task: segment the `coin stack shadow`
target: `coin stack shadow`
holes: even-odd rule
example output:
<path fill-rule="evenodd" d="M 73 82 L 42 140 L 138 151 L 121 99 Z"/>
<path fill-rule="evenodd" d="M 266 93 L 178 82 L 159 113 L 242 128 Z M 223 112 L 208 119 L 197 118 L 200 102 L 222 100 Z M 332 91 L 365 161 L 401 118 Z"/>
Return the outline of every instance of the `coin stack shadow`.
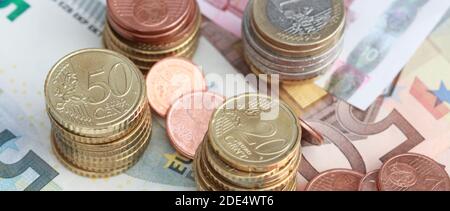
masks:
<path fill-rule="evenodd" d="M 47 112 L 51 122 L 51 139 L 53 151 L 60 162 L 70 170 L 79 175 L 92 178 L 104 178 L 114 176 L 124 172 L 137 163 L 149 144 L 152 130 L 152 120 L 150 107 L 148 103 L 143 76 L 137 67 L 125 57 L 109 50 L 86 49 L 74 53 L 66 57 L 53 68 L 46 81 L 46 90 Z M 113 96 L 115 92 L 119 93 L 115 99 L 105 98 L 104 103 L 96 104 L 89 101 L 87 95 L 92 93 L 82 91 L 84 81 L 79 80 L 91 64 L 109 66 L 114 66 L 109 73 L 110 83 L 114 86 L 120 86 L 117 80 L 128 79 L 129 92 L 113 91 L 117 88 L 112 87 L 112 94 L 106 96 Z M 62 100 L 61 95 L 54 93 L 60 93 L 70 85 L 73 91 L 78 92 L 80 98 L 65 101 L 65 107 L 57 110 L 58 104 Z M 84 64 L 75 63 L 87 58 L 97 59 L 97 63 L 88 62 Z M 124 79 L 113 74 L 122 73 L 126 74 Z M 99 76 L 107 71 L 94 73 Z M 112 62 L 104 64 L 100 63 L 108 60 Z M 72 59 L 73 65 L 66 62 Z M 98 117 L 103 113 L 104 119 Z M 83 65 L 86 69 L 77 68 Z M 125 65 L 132 69 L 127 70 Z M 105 82 L 104 88 L 108 87 Z M 110 117 L 115 119 L 111 122 Z M 59 65 L 67 65 L 62 67 Z"/>
<path fill-rule="evenodd" d="M 106 48 L 116 51 L 130 58 L 143 72 L 147 72 L 151 66 L 162 59 L 169 57 L 176 57 L 191 58 L 197 49 L 199 36 L 200 36 L 201 15 L 199 7 L 195 0 L 183 0 L 141 1 L 133 0 L 131 1 L 107 0 L 107 21 L 103 35 L 103 43 Z M 129 13 L 134 8 L 135 12 Z"/>
<path fill-rule="evenodd" d="M 327 3 L 314 0 L 298 1 L 292 1 L 289 3 L 277 5 L 278 1 L 274 2 L 267 0 L 251 0 L 248 5 L 243 18 L 243 42 L 245 59 L 249 65 L 252 72 L 258 75 L 262 74 L 275 75 L 279 75 L 281 81 L 287 83 L 311 79 L 316 77 L 326 72 L 334 63 L 337 59 L 342 49 L 343 39 L 343 34 L 345 26 L 345 14 L 343 1 L 334 0 Z M 301 7 L 308 8 L 307 10 L 300 10 Z"/>
<path fill-rule="evenodd" d="M 196 152 L 193 165 L 197 187 L 200 191 L 295 191 L 297 186 L 297 172 L 301 159 L 301 149 L 300 144 L 301 132 L 294 114 L 284 103 L 273 101 L 270 97 L 254 94 L 246 94 L 228 100 L 220 107 L 215 112 L 210 123 L 209 130 L 204 140 Z M 264 113 L 277 106 L 281 108 L 279 114 L 274 120 L 266 121 L 260 119 Z M 233 105 L 240 109 L 229 109 Z"/>

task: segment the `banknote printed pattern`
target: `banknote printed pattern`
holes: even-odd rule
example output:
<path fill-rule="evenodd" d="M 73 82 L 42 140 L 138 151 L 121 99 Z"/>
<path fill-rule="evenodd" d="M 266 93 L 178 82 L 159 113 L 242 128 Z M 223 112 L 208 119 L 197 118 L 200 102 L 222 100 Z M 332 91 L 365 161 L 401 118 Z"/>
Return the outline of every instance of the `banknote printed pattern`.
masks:
<path fill-rule="evenodd" d="M 98 36 L 101 36 L 102 34 L 105 22 L 106 7 L 103 0 L 47 0 L 54 3 L 66 13 L 74 18 L 80 24 L 85 25 L 87 29 Z"/>

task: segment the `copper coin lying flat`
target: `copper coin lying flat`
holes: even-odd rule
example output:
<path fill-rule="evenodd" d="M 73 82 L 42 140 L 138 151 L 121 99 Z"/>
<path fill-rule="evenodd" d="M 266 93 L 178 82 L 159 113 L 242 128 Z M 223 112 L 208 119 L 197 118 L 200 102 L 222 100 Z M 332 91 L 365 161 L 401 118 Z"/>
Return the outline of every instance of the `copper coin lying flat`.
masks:
<path fill-rule="evenodd" d="M 209 122 L 214 111 L 225 101 L 224 97 L 213 93 L 205 92 L 194 92 L 183 96 L 174 102 L 168 113 L 166 122 L 168 135 L 170 138 L 172 146 L 182 155 L 188 158 L 193 159 L 196 151 L 198 147 L 202 142 L 208 129 Z"/>
<path fill-rule="evenodd" d="M 359 191 L 379 191 L 378 184 L 378 182 L 379 170 L 378 170 L 368 173 L 361 181 L 359 187 Z"/>
<path fill-rule="evenodd" d="M 185 94 L 197 91 L 204 91 L 207 89 L 205 80 L 200 68 L 188 60 L 179 58 L 168 58 L 160 61 L 153 66 L 147 76 L 146 83 L 147 81 L 147 93 L 152 109 L 161 116 L 165 117 L 170 107 L 175 100 Z"/>
<path fill-rule="evenodd" d="M 409 153 L 409 154 L 400 155 L 391 159 L 384 164 L 380 172 L 379 181 L 379 186 L 382 191 L 450 191 L 450 179 L 444 168 L 432 159 L 422 155 Z"/>
<path fill-rule="evenodd" d="M 358 191 L 359 185 L 364 175 L 357 172 L 351 170 L 339 169 L 335 169 L 324 172 L 312 180 L 310 182 L 306 187 L 306 191 Z"/>

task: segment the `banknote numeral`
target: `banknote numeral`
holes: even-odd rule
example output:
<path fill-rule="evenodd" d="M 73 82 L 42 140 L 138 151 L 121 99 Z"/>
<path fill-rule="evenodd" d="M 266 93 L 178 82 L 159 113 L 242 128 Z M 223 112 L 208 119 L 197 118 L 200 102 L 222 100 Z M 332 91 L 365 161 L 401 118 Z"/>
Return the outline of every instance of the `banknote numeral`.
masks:
<path fill-rule="evenodd" d="M 355 133 L 359 135 L 368 136 L 375 135 L 383 132 L 387 130 L 393 126 L 397 127 L 406 137 L 406 140 L 400 145 L 380 158 L 381 162 L 385 162 L 389 159 L 397 155 L 409 152 L 411 150 L 419 144 L 423 142 L 425 139 L 397 110 L 393 110 L 386 118 L 378 122 L 374 123 L 365 123 L 359 120 L 353 115 L 351 106 L 345 103 L 340 102 L 338 105 L 337 117 L 342 126 L 350 132 Z"/>
<path fill-rule="evenodd" d="M 12 4 L 14 4 L 16 7 L 14 11 L 7 16 L 8 20 L 9 20 L 12 22 L 14 21 L 26 11 L 30 8 L 30 5 L 24 0 L 0 0 L 0 9 L 5 8 Z"/>
<path fill-rule="evenodd" d="M 369 62 L 375 61 L 378 57 L 379 59 L 380 54 L 379 50 L 375 48 L 374 48 L 371 46 L 366 46 L 366 47 L 362 53 L 361 56 L 366 58 L 366 61 L 371 61 Z"/>
<path fill-rule="evenodd" d="M 337 128 L 322 121 L 307 121 L 310 125 L 338 148 L 348 160 L 353 170 L 363 173 L 367 172 L 365 163 L 361 155 L 357 149 L 347 137 Z M 309 181 L 316 177 L 319 173 L 308 160 L 304 155 L 301 164 L 299 173 Z"/>
<path fill-rule="evenodd" d="M 29 151 L 22 159 L 15 163 L 11 164 L 6 164 L 0 161 L 0 178 L 6 178 L 4 179 L 13 178 L 19 176 L 25 172 L 29 168 L 33 169 L 39 176 L 37 179 L 32 182 L 29 186 L 25 188 L 25 191 L 37 191 L 41 190 L 55 178 L 59 173 L 55 170 L 42 159 L 32 151 Z M 12 140 L 18 138 L 8 130 L 4 130 L 4 131 L 0 133 L 0 147 Z"/>
<path fill-rule="evenodd" d="M 384 162 L 397 155 L 407 153 L 425 140 L 423 136 L 396 110 L 392 111 L 385 119 L 375 123 L 366 123 L 357 119 L 352 110 L 352 106 L 343 102 L 339 102 L 336 106 L 336 110 L 335 114 L 339 125 L 341 129 L 334 126 L 323 121 L 308 121 L 312 127 L 322 134 L 328 140 L 332 143 L 342 152 L 349 162 L 353 170 L 363 173 L 366 173 L 366 167 L 363 159 L 357 148 L 353 145 L 351 141 L 342 131 L 342 129 L 358 136 L 372 136 L 383 132 L 394 126 L 398 128 L 406 137 L 406 140 L 401 144 L 381 157 L 380 161 Z M 299 171 L 308 181 L 312 179 L 319 174 L 319 173 L 307 159 L 304 156 Z"/>

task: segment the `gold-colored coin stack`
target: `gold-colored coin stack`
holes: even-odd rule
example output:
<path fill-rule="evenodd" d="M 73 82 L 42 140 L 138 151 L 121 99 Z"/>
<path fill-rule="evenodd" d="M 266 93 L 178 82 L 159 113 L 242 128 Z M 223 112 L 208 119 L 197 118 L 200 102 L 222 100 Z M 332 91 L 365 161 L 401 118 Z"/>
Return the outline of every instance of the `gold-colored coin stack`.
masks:
<path fill-rule="evenodd" d="M 150 140 L 152 121 L 150 108 L 147 102 L 146 87 L 142 73 L 129 59 L 117 53 L 108 50 L 94 49 L 86 49 L 69 54 L 58 62 L 49 73 L 45 85 L 45 92 L 48 115 L 51 121 L 52 129 L 51 137 L 53 149 L 57 157 L 67 168 L 80 175 L 95 178 L 110 177 L 121 173 L 132 167 L 139 159 L 148 146 Z"/>
<path fill-rule="evenodd" d="M 297 119 L 291 109 L 283 103 L 267 96 L 255 94 L 246 94 L 230 99 L 217 109 L 213 116 L 209 126 L 209 130 L 203 142 L 196 152 L 194 163 L 195 176 L 198 189 L 204 191 L 296 191 L 296 175 L 301 159 L 301 149 L 300 142 L 302 134 L 299 128 Z"/>
<path fill-rule="evenodd" d="M 153 64 L 165 58 L 174 56 L 178 57 L 191 58 L 195 52 L 200 34 L 201 15 L 199 7 L 195 0 L 170 0 L 148 1 L 128 0 L 130 1 L 118 0 L 107 0 L 108 5 L 107 22 L 104 29 L 103 41 L 106 48 L 116 51 L 128 57 L 144 72 L 149 70 Z"/>
<path fill-rule="evenodd" d="M 345 14 L 344 5 L 342 0 L 308 0 L 298 1 L 268 0 L 251 0 L 248 5 L 243 20 L 243 38 L 245 58 L 255 74 L 260 74 L 279 75 L 282 82 L 292 82 L 311 79 L 316 77 L 330 69 L 333 64 L 337 59 L 342 49 L 343 37 L 345 25 Z"/>

